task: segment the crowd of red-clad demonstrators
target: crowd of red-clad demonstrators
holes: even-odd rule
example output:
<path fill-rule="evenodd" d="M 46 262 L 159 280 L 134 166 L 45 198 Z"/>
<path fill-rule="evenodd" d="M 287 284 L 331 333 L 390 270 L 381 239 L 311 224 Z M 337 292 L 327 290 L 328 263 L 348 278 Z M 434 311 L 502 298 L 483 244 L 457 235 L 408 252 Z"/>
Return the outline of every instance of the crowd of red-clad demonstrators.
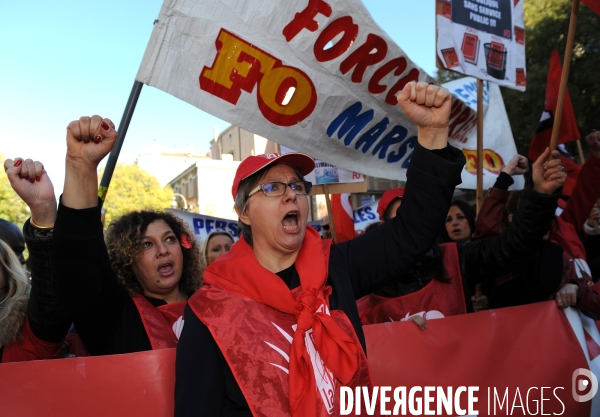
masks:
<path fill-rule="evenodd" d="M 224 416 L 269 415 L 317 416 L 339 413 L 340 387 L 372 386 L 362 325 L 410 320 L 426 332 L 427 320 L 554 299 L 558 308 L 576 307 L 593 319 L 600 319 L 600 296 L 594 283 L 600 278 L 600 131 L 586 136 L 591 151 L 568 197 L 562 193 L 566 177 L 558 151 L 545 150 L 534 162 L 516 154 L 487 193 L 479 215 L 466 201 L 452 200 L 465 160 L 462 152 L 447 144 L 451 96 L 445 88 L 410 81 L 397 97 L 400 107 L 418 128 L 418 138 L 408 170 L 405 188 L 387 190 L 378 203 L 380 221 L 355 239 L 335 244 L 307 225 L 312 184 L 304 179 L 315 167 L 312 157 L 301 153 L 248 156 L 239 166 L 232 187 L 233 206 L 238 216 L 239 242 L 224 230 L 210 234 L 200 246 L 186 224 L 172 214 L 158 211 L 134 211 L 112 222 L 105 230 L 100 217 L 101 204 L 97 192 L 97 165 L 112 149 L 118 136 L 112 120 L 98 116 L 84 117 L 68 124 L 65 185 L 59 202 L 43 163 L 21 158 L 4 160 L 4 169 L 15 192 L 28 206 L 32 215 L 22 229 L 0 220 L 0 352 L 2 363 L 86 356 L 121 354 L 176 347 L 175 416 Z M 527 183 L 523 191 L 509 192 L 513 175 L 526 175 Z M 30 254 L 26 264 L 22 254 L 26 246 Z"/>

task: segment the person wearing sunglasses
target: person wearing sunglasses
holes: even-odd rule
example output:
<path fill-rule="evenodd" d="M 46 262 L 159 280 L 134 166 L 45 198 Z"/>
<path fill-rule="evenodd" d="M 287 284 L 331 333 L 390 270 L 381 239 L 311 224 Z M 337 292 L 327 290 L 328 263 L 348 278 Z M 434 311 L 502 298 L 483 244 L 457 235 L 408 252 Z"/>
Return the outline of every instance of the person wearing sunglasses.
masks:
<path fill-rule="evenodd" d="M 407 175 L 408 179 L 403 204 L 396 219 L 352 240 L 333 245 L 307 224 L 311 184 L 303 179 L 315 166 L 313 158 L 301 153 L 249 156 L 238 166 L 232 189 L 240 238 L 227 253 L 208 266 L 203 276 L 204 285 L 189 301 L 184 315 L 185 325 L 177 348 L 176 371 L 175 416 L 222 416 L 259 415 L 324 416 L 339 412 L 339 387 L 371 386 L 365 351 L 365 341 L 356 305 L 356 299 L 376 290 L 408 270 L 426 253 L 443 227 L 455 186 L 459 183 L 465 159 L 461 152 L 447 145 L 451 98 L 447 89 L 425 83 L 409 82 L 397 98 L 403 111 L 417 126 L 418 134 Z"/>

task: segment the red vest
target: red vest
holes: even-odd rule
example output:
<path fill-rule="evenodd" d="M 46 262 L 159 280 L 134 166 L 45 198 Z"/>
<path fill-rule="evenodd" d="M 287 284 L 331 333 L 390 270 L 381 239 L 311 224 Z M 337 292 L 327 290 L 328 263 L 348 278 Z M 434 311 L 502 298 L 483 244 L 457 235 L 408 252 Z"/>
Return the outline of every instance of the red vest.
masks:
<path fill-rule="evenodd" d="M 413 293 L 398 297 L 390 298 L 371 294 L 360 298 L 357 302 L 360 318 L 363 325 L 406 320 L 412 316 L 419 315 L 427 319 L 441 318 L 454 315 L 465 314 L 466 308 L 457 247 L 456 243 L 439 244 L 443 265 L 442 276 L 448 283 L 443 282 L 433 279 L 423 288 Z"/>
<path fill-rule="evenodd" d="M 189 300 L 190 306 L 199 319 L 207 326 L 224 356 L 253 414 L 257 416 L 290 416 L 288 371 L 290 348 L 297 321 L 294 315 L 281 312 L 273 308 L 258 302 L 253 299 L 229 292 L 217 286 L 205 285 Z M 312 331 L 307 331 L 306 345 L 311 357 L 318 391 L 318 416 L 339 415 L 340 384 L 323 364 L 319 354 L 314 348 Z M 371 386 L 366 356 L 360 348 L 360 367 L 349 386 Z M 334 310 L 329 313 L 351 337 L 360 345 L 351 323 L 342 311 Z M 328 303 L 329 293 L 323 294 L 321 307 L 329 312 Z M 294 293 L 300 292 L 300 287 Z"/>
<path fill-rule="evenodd" d="M 186 303 L 185 301 L 167 304 L 159 307 L 154 307 L 142 294 L 135 294 L 132 298 L 136 306 L 141 318 L 147 334 L 151 343 L 152 349 L 160 349 L 176 347 L 178 342 L 179 336 L 183 327 L 183 314 Z"/>

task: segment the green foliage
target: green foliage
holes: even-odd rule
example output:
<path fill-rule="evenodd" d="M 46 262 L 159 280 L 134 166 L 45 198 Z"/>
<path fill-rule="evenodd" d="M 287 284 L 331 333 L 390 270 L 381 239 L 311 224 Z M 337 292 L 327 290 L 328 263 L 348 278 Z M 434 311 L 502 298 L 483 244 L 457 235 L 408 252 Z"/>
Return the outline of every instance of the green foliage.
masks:
<path fill-rule="evenodd" d="M 135 210 L 163 210 L 170 207 L 173 192 L 169 187 L 161 188 L 157 179 L 153 176 L 135 164 L 117 164 L 111 181 L 103 208 L 106 210 L 105 221 L 106 226 L 113 220 L 123 215 Z M 99 177 L 103 176 L 101 171 Z"/>
<path fill-rule="evenodd" d="M 527 89 L 524 93 L 506 88 L 501 88 L 518 151 L 522 154 L 527 155 L 529 145 L 538 125 L 544 106 L 547 75 L 552 51 L 557 48 L 562 61 L 565 51 L 572 2 L 568 0 L 527 0 L 525 5 Z M 600 17 L 581 3 L 579 13 L 569 77 L 568 87 L 582 139 L 594 128 L 600 128 L 600 75 L 598 71 L 600 67 Z M 584 150 L 587 144 L 582 140 Z M 576 155 L 574 147 L 571 152 Z"/>
<path fill-rule="evenodd" d="M 29 210 L 27 206 L 14 191 L 11 186 L 3 167 L 0 171 L 0 218 L 7 220 L 17 225 L 21 228 L 24 223 L 30 216 Z M 1 153 L 0 156 L 0 161 L 3 165 L 5 159 Z"/>

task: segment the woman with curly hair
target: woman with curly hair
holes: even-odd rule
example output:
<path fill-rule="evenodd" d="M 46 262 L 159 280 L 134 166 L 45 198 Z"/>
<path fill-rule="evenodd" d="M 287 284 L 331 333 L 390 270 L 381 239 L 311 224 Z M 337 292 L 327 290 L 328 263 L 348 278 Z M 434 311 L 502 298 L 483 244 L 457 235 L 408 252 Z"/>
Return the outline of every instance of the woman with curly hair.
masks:
<path fill-rule="evenodd" d="M 80 337 L 92 355 L 127 353 L 176 346 L 183 323 L 183 309 L 188 298 L 200 285 L 202 273 L 202 257 L 193 235 L 181 220 L 168 213 L 151 211 L 132 212 L 111 223 L 104 239 L 100 213 L 101 208 L 97 193 L 97 164 L 112 148 L 116 134 L 112 121 L 97 116 L 81 118 L 69 124 L 67 131 L 67 153 L 64 191 L 59 205 L 54 234 L 56 275 L 61 280 L 61 289 Z M 114 133 L 109 140 L 97 141 L 100 131 Z"/>

